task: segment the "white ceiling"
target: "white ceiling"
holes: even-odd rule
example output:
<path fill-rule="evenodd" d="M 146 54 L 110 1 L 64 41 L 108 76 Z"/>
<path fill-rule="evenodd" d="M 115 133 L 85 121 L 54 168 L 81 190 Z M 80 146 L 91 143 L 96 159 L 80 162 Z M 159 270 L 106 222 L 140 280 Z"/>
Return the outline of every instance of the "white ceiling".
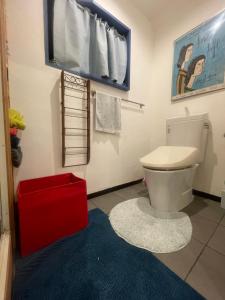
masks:
<path fill-rule="evenodd" d="M 181 14 L 182 15 L 185 16 L 187 12 L 189 12 L 195 9 L 195 7 L 207 2 L 207 0 L 152 0 L 129 0 L 137 7 L 151 22 L 156 24 L 160 21 L 166 21 L 170 19 L 179 18 Z M 213 1 L 217 1 L 219 0 L 215 0 Z"/>

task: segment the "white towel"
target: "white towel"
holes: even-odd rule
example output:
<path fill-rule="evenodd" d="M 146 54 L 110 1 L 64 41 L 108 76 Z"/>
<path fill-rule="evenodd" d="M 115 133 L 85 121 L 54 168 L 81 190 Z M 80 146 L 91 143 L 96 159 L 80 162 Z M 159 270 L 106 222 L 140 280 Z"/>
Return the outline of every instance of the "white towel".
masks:
<path fill-rule="evenodd" d="M 121 99 L 115 97 L 100 93 L 97 92 L 96 95 L 95 116 L 95 130 L 97 131 L 114 134 L 119 133 L 121 129 Z"/>

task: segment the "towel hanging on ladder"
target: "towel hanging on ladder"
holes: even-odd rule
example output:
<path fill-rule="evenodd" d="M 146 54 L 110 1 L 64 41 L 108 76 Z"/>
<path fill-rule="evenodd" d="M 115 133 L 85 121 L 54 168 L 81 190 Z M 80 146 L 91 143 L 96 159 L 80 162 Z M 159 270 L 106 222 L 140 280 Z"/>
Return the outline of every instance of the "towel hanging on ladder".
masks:
<path fill-rule="evenodd" d="M 121 128 L 121 99 L 111 96 L 97 92 L 96 94 L 95 113 L 95 130 L 97 131 L 114 134 L 118 134 L 120 132 Z"/>

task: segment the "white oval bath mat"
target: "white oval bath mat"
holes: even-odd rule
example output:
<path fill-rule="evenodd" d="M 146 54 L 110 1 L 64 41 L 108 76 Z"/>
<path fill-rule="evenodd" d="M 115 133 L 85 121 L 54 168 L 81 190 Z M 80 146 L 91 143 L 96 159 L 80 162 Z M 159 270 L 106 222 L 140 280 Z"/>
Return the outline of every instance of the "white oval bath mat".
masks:
<path fill-rule="evenodd" d="M 141 197 L 133 199 L 120 203 L 111 210 L 109 218 L 113 228 L 118 235 L 129 243 L 138 247 L 157 253 L 168 253 L 177 251 L 183 248 L 190 242 L 192 234 L 192 225 L 189 216 L 182 212 L 172 213 L 168 213 L 162 218 L 155 218 L 155 210 L 151 208 L 148 198 Z"/>

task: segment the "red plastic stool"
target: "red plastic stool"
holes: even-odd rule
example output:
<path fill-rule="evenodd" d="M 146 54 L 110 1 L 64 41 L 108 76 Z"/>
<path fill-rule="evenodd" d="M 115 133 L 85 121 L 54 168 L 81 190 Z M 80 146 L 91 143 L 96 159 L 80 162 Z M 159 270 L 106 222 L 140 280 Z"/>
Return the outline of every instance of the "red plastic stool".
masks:
<path fill-rule="evenodd" d="M 20 243 L 21 256 L 28 255 L 44 247 L 61 238 L 72 234 L 86 227 L 88 222 L 87 196 L 86 187 L 86 181 L 75 176 L 71 173 L 41 178 L 22 181 L 19 183 L 17 192 L 18 196 L 18 209 L 19 221 Z"/>

